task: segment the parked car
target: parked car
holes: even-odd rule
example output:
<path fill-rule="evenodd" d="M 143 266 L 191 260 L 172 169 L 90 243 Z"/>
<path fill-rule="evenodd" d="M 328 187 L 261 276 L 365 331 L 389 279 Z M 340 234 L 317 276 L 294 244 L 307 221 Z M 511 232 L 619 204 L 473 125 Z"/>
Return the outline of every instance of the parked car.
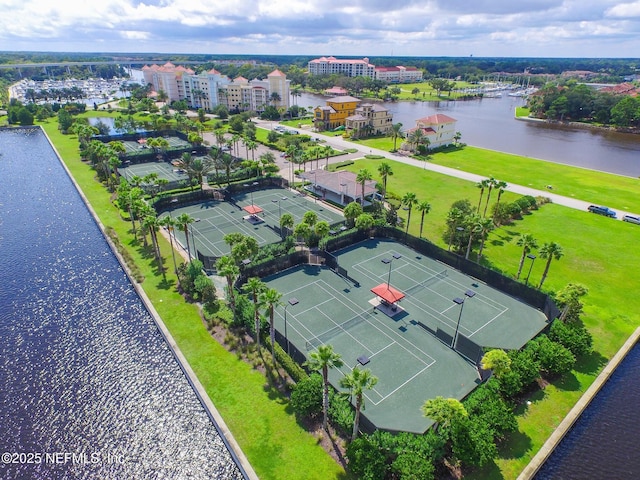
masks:
<path fill-rule="evenodd" d="M 622 218 L 623 221 L 640 225 L 640 216 L 628 215 L 624 215 Z"/>
<path fill-rule="evenodd" d="M 588 211 L 594 213 L 605 216 L 613 218 L 617 218 L 617 213 L 609 208 L 604 206 L 599 206 L 591 205 L 588 207 Z"/>

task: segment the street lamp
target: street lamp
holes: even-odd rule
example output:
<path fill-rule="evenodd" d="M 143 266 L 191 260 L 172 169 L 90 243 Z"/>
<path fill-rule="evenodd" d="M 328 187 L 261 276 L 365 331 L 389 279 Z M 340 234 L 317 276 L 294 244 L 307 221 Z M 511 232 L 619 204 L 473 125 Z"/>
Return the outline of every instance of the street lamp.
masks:
<path fill-rule="evenodd" d="M 455 350 L 456 340 L 457 340 L 460 323 L 464 305 L 465 299 L 460 297 L 453 298 L 454 303 L 460 305 L 460 309 L 456 327 L 452 343 L 451 348 Z M 467 290 L 464 295 L 469 298 L 472 298 L 476 293 L 470 290 Z"/>
<path fill-rule="evenodd" d="M 537 257 L 535 255 L 531 254 L 526 254 L 527 258 L 531 259 L 531 262 L 529 270 L 526 278 L 525 285 L 528 285 L 529 278 L 531 273 L 534 262 Z"/>
<path fill-rule="evenodd" d="M 287 355 L 289 355 L 289 343 L 287 335 L 287 308 L 290 306 L 298 305 L 299 301 L 297 298 L 293 297 L 287 301 L 287 305 L 285 305 L 284 312 L 284 330 L 285 340 L 287 348 Z"/>

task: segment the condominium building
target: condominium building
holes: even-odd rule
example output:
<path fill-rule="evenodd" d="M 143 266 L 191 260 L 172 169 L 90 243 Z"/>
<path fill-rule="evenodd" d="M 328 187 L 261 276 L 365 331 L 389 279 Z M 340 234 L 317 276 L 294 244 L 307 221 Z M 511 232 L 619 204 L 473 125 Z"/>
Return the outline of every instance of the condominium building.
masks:
<path fill-rule="evenodd" d="M 396 66 L 386 67 L 376 66 L 374 71 L 375 73 L 375 79 L 383 81 L 386 83 L 415 83 L 423 81 L 423 71 L 415 67 Z"/>
<path fill-rule="evenodd" d="M 368 58 L 358 59 L 338 59 L 331 56 L 329 57 L 323 57 L 312 60 L 308 62 L 308 70 L 310 75 L 321 75 L 340 74 L 351 77 L 356 77 L 358 76 L 374 78 L 374 65 L 370 64 Z"/>
<path fill-rule="evenodd" d="M 250 110 L 258 112 L 264 111 L 267 106 L 273 106 L 279 109 L 283 108 L 286 109 L 290 107 L 290 80 L 286 80 L 286 75 L 281 71 L 276 69 L 267 75 L 267 79 L 263 80 L 254 79 L 250 81 L 243 77 L 239 77 L 228 83 L 220 87 L 218 91 L 218 99 L 219 103 L 226 106 L 228 110 L 233 111 L 235 110 L 242 111 Z"/>
<path fill-rule="evenodd" d="M 161 66 L 156 65 L 144 66 L 142 70 L 145 83 L 150 84 L 156 92 L 161 90 L 165 92 L 169 102 L 185 100 L 190 108 L 202 108 L 210 111 L 220 104 L 224 105 L 230 110 L 252 110 L 261 113 L 267 105 L 272 105 L 278 108 L 290 108 L 290 82 L 284 73 L 277 69 L 270 73 L 265 80 L 256 79 L 249 81 L 241 76 L 233 80 L 214 69 L 197 74 L 193 70 L 167 62 Z"/>

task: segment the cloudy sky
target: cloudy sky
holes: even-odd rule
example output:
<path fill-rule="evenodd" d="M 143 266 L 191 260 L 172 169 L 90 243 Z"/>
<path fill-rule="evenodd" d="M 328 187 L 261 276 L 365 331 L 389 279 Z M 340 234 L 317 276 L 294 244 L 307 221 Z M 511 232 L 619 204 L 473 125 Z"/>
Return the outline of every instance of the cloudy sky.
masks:
<path fill-rule="evenodd" d="M 416 56 L 635 57 L 640 56 L 640 0 L 347 0 L 146 0 L 0 0 L 0 51 L 135 52 L 235 54 L 286 54 L 352 56 Z"/>

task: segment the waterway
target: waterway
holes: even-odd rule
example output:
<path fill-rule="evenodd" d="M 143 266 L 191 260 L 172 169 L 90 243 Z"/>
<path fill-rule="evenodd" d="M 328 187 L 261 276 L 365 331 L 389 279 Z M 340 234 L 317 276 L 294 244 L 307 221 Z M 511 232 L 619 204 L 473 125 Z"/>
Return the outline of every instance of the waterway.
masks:
<path fill-rule="evenodd" d="M 120 266 L 41 130 L 37 129 L 0 131 L 0 279 L 0 383 L 0 479 L 240 479 L 244 477 L 228 448 L 151 317 Z"/>
<path fill-rule="evenodd" d="M 514 118 L 515 108 L 525 104 L 523 97 L 510 97 L 505 92 L 501 98 L 488 98 L 465 101 L 422 102 L 418 101 L 384 102 L 383 106 L 393 113 L 393 123 L 402 123 L 404 130 L 414 127 L 418 119 L 437 113 L 445 114 L 457 120 L 456 128 L 462 135 L 461 141 L 469 145 L 539 159 L 633 177 L 640 177 L 640 135 L 624 134 L 595 129 L 563 127 L 543 123 L 518 120 Z M 327 97 L 305 93 L 295 99 L 297 104 L 304 107 L 325 105 Z"/>

